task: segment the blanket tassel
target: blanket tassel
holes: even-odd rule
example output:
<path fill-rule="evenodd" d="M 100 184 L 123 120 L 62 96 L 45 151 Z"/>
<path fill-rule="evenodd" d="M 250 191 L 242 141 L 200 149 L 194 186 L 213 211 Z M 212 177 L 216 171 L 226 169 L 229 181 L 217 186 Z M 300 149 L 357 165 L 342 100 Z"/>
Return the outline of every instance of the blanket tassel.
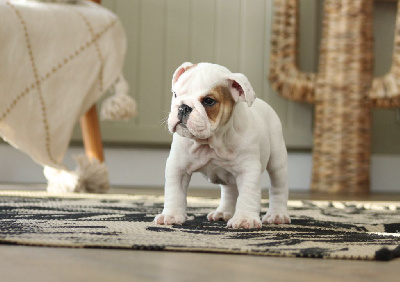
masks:
<path fill-rule="evenodd" d="M 114 86 L 114 94 L 103 101 L 101 112 L 101 120 L 127 120 L 137 115 L 137 107 L 136 103 L 134 99 L 128 95 L 129 90 L 129 86 L 122 74 Z"/>
<path fill-rule="evenodd" d="M 110 187 L 109 182 L 108 169 L 106 165 L 96 159 L 89 160 L 87 156 L 83 155 L 73 157 L 77 163 L 77 167 L 75 171 L 70 171 L 46 166 L 44 169 L 44 174 L 48 181 L 47 191 L 53 193 L 79 192 L 84 193 L 106 193 Z"/>

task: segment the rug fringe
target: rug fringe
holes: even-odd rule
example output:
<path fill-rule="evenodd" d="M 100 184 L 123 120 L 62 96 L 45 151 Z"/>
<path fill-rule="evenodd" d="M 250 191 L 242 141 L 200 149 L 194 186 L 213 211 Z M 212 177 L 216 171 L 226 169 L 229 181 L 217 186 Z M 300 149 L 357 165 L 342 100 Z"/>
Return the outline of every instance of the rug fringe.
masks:
<path fill-rule="evenodd" d="M 44 174 L 48 181 L 47 191 L 53 193 L 66 193 L 70 192 L 91 193 L 106 193 L 110 187 L 109 182 L 108 169 L 106 165 L 96 159 L 90 159 L 85 155 L 74 156 L 74 158 L 77 163 L 77 167 L 75 171 L 71 171 L 45 166 L 44 170 Z"/>

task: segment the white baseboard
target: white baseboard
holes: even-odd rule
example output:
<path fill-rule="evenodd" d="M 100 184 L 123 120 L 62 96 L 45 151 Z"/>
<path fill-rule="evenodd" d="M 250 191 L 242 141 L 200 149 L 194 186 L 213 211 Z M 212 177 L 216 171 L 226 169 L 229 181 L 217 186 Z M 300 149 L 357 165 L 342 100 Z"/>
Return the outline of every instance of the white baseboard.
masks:
<path fill-rule="evenodd" d="M 110 178 L 111 185 L 121 186 L 162 187 L 164 183 L 164 172 L 165 162 L 168 156 L 168 150 L 162 149 L 106 148 L 105 153 L 106 161 L 109 168 Z M 29 157 L 6 144 L 0 144 L 0 183 L 45 183 L 46 181 L 42 172 L 42 167 L 33 162 Z M 373 155 L 371 165 L 371 188 L 372 192 L 400 192 L 400 155 Z M 312 160 L 310 153 L 295 153 L 293 152 L 289 154 L 289 186 L 291 190 L 302 191 L 308 191 L 310 184 Z M 219 188 L 210 184 L 200 174 L 195 174 L 192 179 L 190 186 L 198 188 Z M 75 165 L 71 155 L 83 154 L 83 148 L 70 148 L 66 156 L 65 163 L 69 169 L 73 170 Z M 266 173 L 262 180 L 262 186 L 265 187 L 269 186 L 269 180 Z"/>

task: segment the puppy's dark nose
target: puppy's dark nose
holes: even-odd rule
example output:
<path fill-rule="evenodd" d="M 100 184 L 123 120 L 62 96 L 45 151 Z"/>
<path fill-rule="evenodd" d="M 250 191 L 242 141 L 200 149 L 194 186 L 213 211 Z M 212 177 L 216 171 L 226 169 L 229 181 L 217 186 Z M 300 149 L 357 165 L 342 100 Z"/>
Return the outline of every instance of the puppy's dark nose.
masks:
<path fill-rule="evenodd" d="M 180 121 L 183 121 L 183 119 L 188 117 L 192 110 L 192 108 L 185 104 L 182 104 L 178 109 L 178 117 Z"/>

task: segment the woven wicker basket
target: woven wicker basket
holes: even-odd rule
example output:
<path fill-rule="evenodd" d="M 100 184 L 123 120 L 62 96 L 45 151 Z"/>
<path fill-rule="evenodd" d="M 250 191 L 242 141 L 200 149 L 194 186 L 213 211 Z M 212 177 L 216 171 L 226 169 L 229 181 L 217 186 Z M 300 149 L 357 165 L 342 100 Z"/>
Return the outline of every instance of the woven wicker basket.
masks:
<path fill-rule="evenodd" d="M 312 191 L 335 193 L 369 193 L 369 183 L 371 124 L 371 106 L 386 107 L 400 107 L 400 11 L 397 16 L 397 28 L 392 68 L 389 74 L 379 78 L 373 78 L 373 51 L 372 22 L 373 0 L 324 0 L 323 31 L 320 52 L 319 72 L 315 74 L 302 73 L 297 66 L 297 29 L 298 25 L 297 0 L 275 0 L 270 71 L 269 79 L 273 87 L 283 96 L 291 100 L 315 103 L 315 120 L 313 154 L 313 166 Z"/>

